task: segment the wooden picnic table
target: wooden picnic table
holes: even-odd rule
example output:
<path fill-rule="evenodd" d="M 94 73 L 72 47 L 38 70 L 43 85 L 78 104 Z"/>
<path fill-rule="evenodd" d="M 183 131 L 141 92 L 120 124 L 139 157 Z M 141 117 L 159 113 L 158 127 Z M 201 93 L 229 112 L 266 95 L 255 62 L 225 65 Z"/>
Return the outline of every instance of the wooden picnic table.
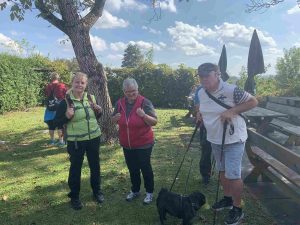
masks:
<path fill-rule="evenodd" d="M 296 107 L 300 107 L 300 97 L 286 97 L 272 96 L 268 96 L 268 102 L 272 102 L 272 103 L 284 105 Z"/>
<path fill-rule="evenodd" d="M 279 117 L 288 117 L 288 115 L 283 113 L 281 113 L 267 109 L 260 107 L 256 107 L 244 113 L 243 113 L 250 121 L 250 125 L 255 127 L 259 133 L 264 134 L 265 134 L 267 128 L 272 120 Z"/>

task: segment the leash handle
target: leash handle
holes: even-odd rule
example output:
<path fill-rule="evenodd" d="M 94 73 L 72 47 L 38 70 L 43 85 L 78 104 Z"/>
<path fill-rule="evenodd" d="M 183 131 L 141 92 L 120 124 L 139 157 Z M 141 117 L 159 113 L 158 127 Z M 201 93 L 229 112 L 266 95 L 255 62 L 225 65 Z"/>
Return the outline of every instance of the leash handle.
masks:
<path fill-rule="evenodd" d="M 183 158 L 177 171 L 174 179 L 170 188 L 170 192 L 171 191 L 175 183 L 178 176 L 180 170 L 185 159 L 186 155 L 186 154 L 188 151 L 190 147 L 196 133 L 199 126 L 200 126 L 201 122 L 197 122 L 194 130 L 189 143 L 185 152 Z"/>

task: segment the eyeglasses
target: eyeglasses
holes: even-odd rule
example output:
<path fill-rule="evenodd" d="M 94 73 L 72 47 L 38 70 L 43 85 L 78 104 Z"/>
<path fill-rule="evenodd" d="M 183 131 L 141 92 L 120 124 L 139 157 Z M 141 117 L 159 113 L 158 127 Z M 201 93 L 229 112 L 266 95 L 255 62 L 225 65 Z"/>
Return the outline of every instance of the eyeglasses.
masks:
<path fill-rule="evenodd" d="M 124 93 L 127 94 L 131 94 L 137 92 L 139 90 L 125 90 Z"/>

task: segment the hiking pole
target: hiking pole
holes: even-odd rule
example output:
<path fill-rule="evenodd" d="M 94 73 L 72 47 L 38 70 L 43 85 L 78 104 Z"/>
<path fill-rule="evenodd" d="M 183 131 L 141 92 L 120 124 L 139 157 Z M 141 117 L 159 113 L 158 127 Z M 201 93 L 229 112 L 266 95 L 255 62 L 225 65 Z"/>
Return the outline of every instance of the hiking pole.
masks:
<path fill-rule="evenodd" d="M 180 170 L 185 159 L 186 155 L 186 154 L 188 151 L 190 147 L 196 133 L 199 126 L 200 126 L 200 122 L 196 123 L 196 125 L 192 135 L 190 141 L 184 154 L 183 158 L 177 171 L 174 179 L 172 184 L 170 188 L 170 192 L 171 191 L 175 183 Z"/>
<path fill-rule="evenodd" d="M 225 139 L 226 133 L 228 123 L 225 119 L 225 121 L 223 125 L 223 133 L 222 138 L 221 151 L 220 162 L 220 166 L 221 166 L 223 155 L 224 147 L 225 143 Z M 219 169 L 218 175 L 217 188 L 215 202 L 216 204 L 218 200 L 219 191 L 220 181 L 220 176 L 221 172 L 219 167 L 218 169 Z M 217 224 L 216 223 L 216 215 L 217 211 L 215 209 L 214 212 L 213 225 Z"/>

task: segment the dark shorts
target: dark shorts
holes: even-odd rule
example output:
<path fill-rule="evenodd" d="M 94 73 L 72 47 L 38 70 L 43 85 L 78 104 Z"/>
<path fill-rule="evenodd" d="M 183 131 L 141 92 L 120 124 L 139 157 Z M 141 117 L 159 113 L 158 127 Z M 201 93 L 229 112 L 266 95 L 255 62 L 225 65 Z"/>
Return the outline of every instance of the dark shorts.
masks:
<path fill-rule="evenodd" d="M 55 123 L 54 125 L 54 120 L 48 120 L 50 121 L 46 121 L 44 122 L 48 125 L 48 129 L 51 130 L 55 130 L 56 128 Z M 57 129 L 61 130 L 62 128 L 63 130 L 63 126 L 58 126 Z"/>

